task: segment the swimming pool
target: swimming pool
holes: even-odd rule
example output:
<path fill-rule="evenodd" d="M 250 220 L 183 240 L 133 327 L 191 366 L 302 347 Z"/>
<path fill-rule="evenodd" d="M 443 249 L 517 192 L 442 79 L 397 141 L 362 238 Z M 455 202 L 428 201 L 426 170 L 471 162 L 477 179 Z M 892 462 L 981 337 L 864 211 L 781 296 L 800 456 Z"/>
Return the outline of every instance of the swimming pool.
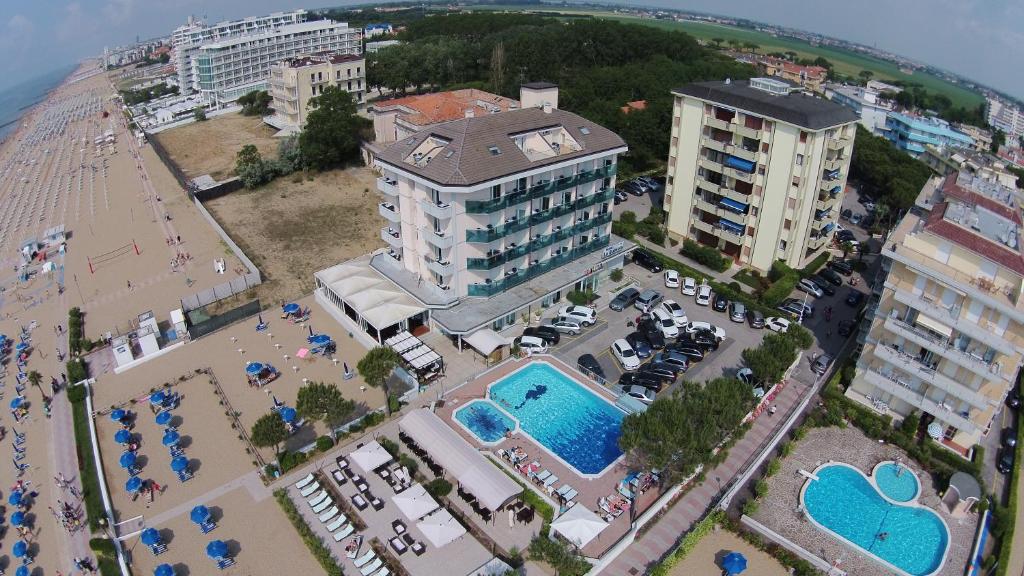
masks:
<path fill-rule="evenodd" d="M 520 429 L 567 464 L 582 474 L 591 475 L 599 474 L 623 454 L 618 445 L 623 412 L 547 362 L 535 361 L 490 385 L 489 396 L 503 411 L 508 413 L 519 423 Z"/>
<path fill-rule="evenodd" d="M 801 491 L 801 503 L 811 520 L 820 528 L 860 548 L 870 556 L 903 573 L 913 576 L 923 576 L 937 573 L 944 563 L 949 544 L 949 533 L 944 521 L 935 512 L 921 506 L 893 504 L 881 496 L 865 475 L 855 468 L 845 464 L 833 463 L 824 465 L 814 472 L 817 480 L 809 479 Z"/>
<path fill-rule="evenodd" d="M 507 430 L 514 430 L 516 426 L 515 421 L 503 412 L 493 403 L 487 400 L 475 400 L 454 412 L 454 418 L 485 443 L 493 443 L 502 440 Z"/>
<path fill-rule="evenodd" d="M 916 499 L 919 493 L 920 484 L 916 474 L 904 465 L 893 462 L 884 462 L 877 465 L 872 472 L 872 476 L 880 492 L 891 500 L 900 503 L 910 502 Z"/>

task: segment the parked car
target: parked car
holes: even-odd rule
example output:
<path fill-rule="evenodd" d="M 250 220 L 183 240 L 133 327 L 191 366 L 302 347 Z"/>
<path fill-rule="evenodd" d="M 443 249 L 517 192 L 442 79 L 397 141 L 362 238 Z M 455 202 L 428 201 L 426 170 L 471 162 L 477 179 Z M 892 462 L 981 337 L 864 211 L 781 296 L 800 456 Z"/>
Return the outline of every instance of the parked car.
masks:
<path fill-rule="evenodd" d="M 548 348 L 544 340 L 538 337 L 525 335 L 518 337 L 514 340 L 514 345 L 518 345 L 521 349 L 530 353 L 537 353 L 542 354 L 547 352 Z"/>
<path fill-rule="evenodd" d="M 634 307 L 639 310 L 646 312 L 650 311 L 661 302 L 662 296 L 658 291 L 651 289 L 645 289 L 638 296 L 634 303 Z"/>
<path fill-rule="evenodd" d="M 676 342 L 665 350 L 679 354 L 680 354 L 686 357 L 692 362 L 698 362 L 704 359 L 705 353 L 701 347 L 694 345 L 690 345 L 684 342 Z"/>
<path fill-rule="evenodd" d="M 863 219 L 863 215 L 858 213 L 859 214 L 854 214 L 849 220 L 851 224 L 856 225 L 860 225 Z"/>
<path fill-rule="evenodd" d="M 719 294 L 715 294 L 712 305 L 713 310 L 720 312 L 724 312 L 727 310 L 729 302 L 727 298 L 723 295 Z"/>
<path fill-rule="evenodd" d="M 523 330 L 523 336 L 533 336 L 541 338 L 550 347 L 558 344 L 560 340 L 560 333 L 552 327 L 546 326 L 539 326 L 535 327 L 528 327 Z"/>
<path fill-rule="evenodd" d="M 766 327 L 774 332 L 783 333 L 787 331 L 791 323 L 789 319 L 778 317 L 768 317 L 765 322 Z"/>
<path fill-rule="evenodd" d="M 752 369 L 745 367 L 738 370 L 736 374 L 736 378 L 745 384 L 751 386 L 755 386 L 757 382 L 753 373 Z"/>
<path fill-rule="evenodd" d="M 856 323 L 851 320 L 841 320 L 838 324 L 837 330 L 839 335 L 844 337 L 849 336 L 853 333 L 854 328 L 856 327 Z"/>
<path fill-rule="evenodd" d="M 853 274 L 853 269 L 852 265 L 848 262 L 843 260 L 832 260 L 827 265 L 828 268 L 845 276 L 849 276 Z"/>
<path fill-rule="evenodd" d="M 708 284 L 704 284 L 699 286 L 696 292 L 695 300 L 697 305 L 703 306 L 707 306 L 710 304 L 712 292 L 711 288 Z"/>
<path fill-rule="evenodd" d="M 746 309 L 744 304 L 736 301 L 734 301 L 729 304 L 729 316 L 732 321 L 740 323 L 745 322 L 746 316 Z"/>
<path fill-rule="evenodd" d="M 811 370 L 818 374 L 824 374 L 833 360 L 832 356 L 828 354 L 821 354 L 811 363 Z"/>
<path fill-rule="evenodd" d="M 805 304 L 802 299 L 790 298 L 785 300 L 779 308 L 781 310 L 789 312 L 795 316 L 802 316 L 805 318 L 811 318 L 814 314 L 814 306 L 810 304 Z"/>
<path fill-rule="evenodd" d="M 817 298 L 823 297 L 824 293 L 812 279 L 804 278 L 805 279 L 800 279 L 796 287 L 797 290 L 805 292 Z"/>
<path fill-rule="evenodd" d="M 640 365 L 640 360 L 636 352 L 628 342 L 624 339 L 618 339 L 613 342 L 611 346 L 611 351 L 624 370 L 631 371 L 636 370 Z"/>
<path fill-rule="evenodd" d="M 1000 453 L 1000 455 L 996 465 L 998 472 L 1005 474 L 1010 474 L 1013 470 L 1015 455 L 1015 448 L 1003 448 Z"/>
<path fill-rule="evenodd" d="M 659 326 L 651 319 L 647 319 L 642 321 L 641 321 L 637 328 L 640 333 L 643 334 L 646 339 L 654 349 L 659 350 L 664 348 L 666 344 L 665 338 Z"/>
<path fill-rule="evenodd" d="M 689 369 L 690 361 L 685 355 L 666 350 L 655 355 L 652 362 L 657 363 L 664 363 L 679 367 L 682 372 L 686 372 Z"/>
<path fill-rule="evenodd" d="M 838 242 L 855 241 L 856 239 L 854 233 L 850 230 L 842 229 L 835 232 L 835 238 Z"/>
<path fill-rule="evenodd" d="M 648 358 L 654 353 L 650 343 L 644 335 L 639 332 L 635 331 L 626 335 L 625 338 L 626 342 L 631 346 L 641 360 Z"/>
<path fill-rule="evenodd" d="M 583 354 L 578 359 L 578 368 L 581 372 L 594 378 L 598 383 L 602 384 L 606 381 L 606 377 L 602 367 L 595 357 L 591 354 Z"/>
<path fill-rule="evenodd" d="M 650 389 L 656 392 L 660 391 L 664 384 L 664 380 L 656 374 L 644 372 L 647 366 L 643 366 L 640 371 L 623 373 L 620 377 L 617 383 L 620 387 L 625 388 L 631 386 L 638 386 L 644 388 Z"/>
<path fill-rule="evenodd" d="M 649 362 L 641 367 L 639 371 L 641 373 L 646 373 L 656 375 L 669 382 L 674 381 L 682 371 L 679 367 L 671 364 L 653 362 Z"/>
<path fill-rule="evenodd" d="M 622 394 L 646 404 L 650 404 L 655 400 L 656 394 L 653 390 L 639 386 L 634 385 L 632 386 L 626 386 L 622 387 Z"/>
<path fill-rule="evenodd" d="M 632 261 L 636 264 L 652 272 L 656 273 L 661 272 L 663 268 L 659 260 L 650 253 L 642 249 L 635 249 L 632 254 Z"/>
<path fill-rule="evenodd" d="M 582 332 L 582 325 L 577 321 L 562 319 L 555 319 L 548 325 L 553 329 L 559 332 L 575 336 Z"/>
<path fill-rule="evenodd" d="M 617 205 L 627 201 L 628 197 L 626 193 L 621 190 L 616 190 L 614 194 L 614 204 Z"/>
<path fill-rule="evenodd" d="M 655 178 L 648 176 L 640 176 L 634 179 L 639 181 L 643 184 L 650 190 L 657 190 L 662 186 Z"/>
<path fill-rule="evenodd" d="M 840 219 L 845 220 L 849 220 L 852 215 L 852 210 L 850 209 L 845 209 L 841 211 L 840 215 Z"/>
<path fill-rule="evenodd" d="M 682 294 L 692 296 L 696 295 L 697 291 L 697 286 L 696 281 L 692 276 L 683 278 L 681 290 Z"/>
<path fill-rule="evenodd" d="M 635 196 L 642 196 L 646 191 L 645 187 L 639 183 L 631 180 L 622 185 L 622 189 L 627 192 Z"/>
<path fill-rule="evenodd" d="M 661 308 L 655 308 L 652 313 L 652 319 L 658 327 L 665 338 L 676 338 L 679 334 L 679 328 L 676 324 L 674 317 Z"/>
<path fill-rule="evenodd" d="M 688 323 L 687 315 L 681 306 L 673 300 L 665 300 L 660 304 L 660 309 L 668 313 L 673 319 L 676 326 L 682 328 Z"/>
<path fill-rule="evenodd" d="M 1016 446 L 1017 442 L 1017 430 L 1011 427 L 1003 428 L 1002 435 L 1002 443 L 1004 446 L 1012 448 Z"/>
<path fill-rule="evenodd" d="M 597 313 L 595 309 L 578 305 L 569 305 L 561 308 L 558 312 L 558 317 L 568 320 L 574 320 L 578 321 L 585 326 L 592 326 L 596 321 L 597 317 Z"/>
<path fill-rule="evenodd" d="M 1021 399 L 1019 391 L 1015 386 L 1008 394 L 1006 398 L 1006 405 L 1012 409 L 1018 409 L 1021 404 Z"/>
<path fill-rule="evenodd" d="M 613 298 L 609 304 L 609 308 L 616 311 L 622 311 L 627 307 L 633 305 L 640 293 L 636 288 L 629 287 L 622 291 Z"/>
<path fill-rule="evenodd" d="M 850 291 L 845 301 L 847 305 L 852 307 L 856 307 L 860 305 L 864 298 L 864 293 L 854 289 L 850 289 Z"/>
<path fill-rule="evenodd" d="M 697 321 L 692 321 L 686 325 L 685 331 L 689 334 L 692 334 L 699 331 L 707 331 L 714 335 L 719 342 L 723 341 L 726 337 L 726 332 L 725 330 L 707 322 Z"/>
<path fill-rule="evenodd" d="M 765 316 L 759 311 L 750 309 L 752 310 L 747 310 L 746 315 L 747 321 L 750 327 L 756 329 L 761 329 L 765 328 Z"/>
<path fill-rule="evenodd" d="M 664 283 L 666 288 L 679 288 L 680 284 L 680 277 L 678 271 L 673 269 L 669 269 L 664 271 Z"/>
<path fill-rule="evenodd" d="M 819 271 L 818 274 L 827 281 L 831 283 L 835 286 L 841 286 L 843 283 L 842 277 L 834 271 L 830 269 L 826 268 Z"/>
<path fill-rule="evenodd" d="M 832 296 L 836 294 L 836 289 L 832 284 L 819 274 L 813 275 L 809 279 L 817 285 L 817 286 L 825 295 Z"/>
<path fill-rule="evenodd" d="M 715 334 L 709 330 L 702 329 L 691 333 L 685 333 L 675 340 L 678 343 L 683 343 L 700 346 L 705 352 L 714 351 L 719 348 L 719 341 Z"/>

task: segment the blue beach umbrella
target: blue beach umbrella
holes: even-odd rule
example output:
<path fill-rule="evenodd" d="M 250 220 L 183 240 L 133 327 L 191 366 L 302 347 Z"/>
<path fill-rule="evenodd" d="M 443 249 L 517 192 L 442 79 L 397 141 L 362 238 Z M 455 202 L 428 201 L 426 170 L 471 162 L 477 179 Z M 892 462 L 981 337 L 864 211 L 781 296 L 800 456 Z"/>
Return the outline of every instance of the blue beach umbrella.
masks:
<path fill-rule="evenodd" d="M 283 306 L 282 309 L 285 314 L 294 314 L 300 312 L 300 306 L 296 303 L 288 303 Z"/>
<path fill-rule="evenodd" d="M 156 415 L 155 420 L 156 424 L 162 426 L 166 425 L 172 418 L 172 413 L 166 410 L 161 412 Z"/>
<path fill-rule="evenodd" d="M 135 465 L 137 457 L 134 452 L 126 451 L 121 456 L 119 460 L 121 467 L 127 469 L 132 467 Z"/>
<path fill-rule="evenodd" d="M 191 521 L 197 524 L 201 524 L 207 521 L 210 517 L 210 511 L 205 505 L 197 505 L 191 510 L 190 515 Z"/>
<path fill-rule="evenodd" d="M 128 430 L 120 429 L 114 435 L 114 440 L 119 444 L 126 444 L 130 442 L 131 438 L 131 434 Z"/>
<path fill-rule="evenodd" d="M 24 397 L 18 396 L 11 400 L 10 404 L 10 408 L 13 410 L 17 409 L 24 403 Z"/>
<path fill-rule="evenodd" d="M 206 548 L 207 555 L 213 559 L 220 559 L 224 557 L 228 551 L 227 545 L 221 540 L 214 540 L 209 542 Z"/>
<path fill-rule="evenodd" d="M 143 530 L 141 534 L 141 541 L 144 545 L 149 546 L 153 546 L 159 544 L 161 539 L 158 531 L 154 528 L 148 528 Z"/>
<path fill-rule="evenodd" d="M 22 526 L 25 521 L 25 516 L 23 512 L 17 511 L 11 515 L 10 520 L 11 524 L 17 527 Z"/>
<path fill-rule="evenodd" d="M 141 489 L 142 485 L 142 480 L 137 476 L 133 476 L 126 482 L 125 487 L 126 491 L 133 493 Z"/>
<path fill-rule="evenodd" d="M 28 545 L 24 541 L 20 540 L 13 545 L 12 551 L 13 555 L 18 558 L 24 557 L 28 551 Z"/>
<path fill-rule="evenodd" d="M 123 419 L 126 415 L 125 410 L 121 409 L 115 409 L 110 413 L 110 417 L 112 421 L 118 422 Z"/>
<path fill-rule="evenodd" d="M 257 375 L 264 370 L 265 367 L 263 363 L 257 362 L 250 362 L 246 364 L 246 373 L 253 376 Z"/>
<path fill-rule="evenodd" d="M 166 395 L 163 390 L 159 390 L 150 396 L 150 400 L 151 404 L 155 404 L 159 405 L 164 403 L 166 399 Z"/>
<path fill-rule="evenodd" d="M 174 570 L 172 566 L 166 563 L 160 565 L 155 568 L 154 572 L 154 576 L 175 576 Z"/>
<path fill-rule="evenodd" d="M 180 434 L 176 431 L 168 429 L 165 433 L 161 441 L 163 445 L 168 447 L 177 445 L 180 440 Z"/>
<path fill-rule="evenodd" d="M 30 571 L 28 565 L 22 565 L 15 571 L 15 576 L 30 576 Z"/>
<path fill-rule="evenodd" d="M 8 503 L 13 506 L 18 506 L 21 504 L 23 496 L 22 492 L 18 491 L 13 491 L 9 494 Z"/>
<path fill-rule="evenodd" d="M 293 408 L 287 407 L 280 410 L 280 416 L 282 420 L 286 423 L 290 423 L 294 421 L 297 416 L 297 411 Z"/>
<path fill-rule="evenodd" d="M 310 343 L 315 346 L 323 346 L 331 342 L 331 337 L 326 334 L 318 334 L 311 337 L 309 340 Z"/>
<path fill-rule="evenodd" d="M 725 556 L 722 562 L 722 568 L 730 575 L 740 574 L 747 569 L 747 560 L 743 554 L 738 552 L 731 552 Z"/>
<path fill-rule="evenodd" d="M 29 346 L 27 343 L 23 342 L 19 342 L 15 347 L 15 349 L 19 352 L 26 350 Z"/>
<path fill-rule="evenodd" d="M 172 471 L 176 472 L 180 472 L 185 470 L 188 466 L 188 459 L 182 455 L 177 457 L 173 458 L 170 464 Z"/>

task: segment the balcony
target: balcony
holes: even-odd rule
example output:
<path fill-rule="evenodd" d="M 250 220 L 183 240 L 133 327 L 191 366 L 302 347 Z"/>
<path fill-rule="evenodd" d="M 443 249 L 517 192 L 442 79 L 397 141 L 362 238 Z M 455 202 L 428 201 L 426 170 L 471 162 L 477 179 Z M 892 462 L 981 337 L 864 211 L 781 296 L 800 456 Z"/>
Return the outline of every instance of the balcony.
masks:
<path fill-rule="evenodd" d="M 575 201 L 574 206 L 576 210 L 581 210 L 599 203 L 611 201 L 614 195 L 614 189 L 610 188 L 602 188 L 595 193 L 588 196 L 577 198 Z"/>
<path fill-rule="evenodd" d="M 725 167 L 721 164 L 708 158 L 704 157 L 700 157 L 698 164 L 701 167 L 714 172 L 721 174 L 725 172 Z"/>
<path fill-rule="evenodd" d="M 728 121 L 718 119 L 712 116 L 706 117 L 704 122 L 706 126 L 726 131 L 732 131 L 733 125 Z"/>
<path fill-rule="evenodd" d="M 400 250 L 403 245 L 399 231 L 392 228 L 385 227 L 381 229 L 381 239 L 386 243 L 393 248 Z"/>
<path fill-rule="evenodd" d="M 515 190 L 497 199 L 482 201 L 475 201 L 471 200 L 466 202 L 466 212 L 470 214 L 488 214 L 532 200 L 542 198 L 555 192 L 562 191 L 583 184 L 615 175 L 618 166 L 613 164 L 592 170 L 582 171 L 574 175 L 560 178 L 550 181 L 537 183 L 527 188 Z"/>
<path fill-rule="evenodd" d="M 425 227 L 421 229 L 421 236 L 431 245 L 441 249 L 446 249 L 451 248 L 454 244 L 454 235 L 436 231 Z"/>
<path fill-rule="evenodd" d="M 864 378 L 866 382 L 887 393 L 892 395 L 917 408 L 934 416 L 939 420 L 947 423 L 962 431 L 970 433 L 977 432 L 980 428 L 973 422 L 963 415 L 954 413 L 947 407 L 928 399 L 921 394 L 909 388 L 909 383 L 905 383 L 892 376 L 886 375 L 874 369 L 868 368 L 863 370 Z"/>
<path fill-rule="evenodd" d="M 711 223 L 705 222 L 696 217 L 691 220 L 691 227 L 709 234 L 713 235 L 717 232 L 717 228 Z"/>
<path fill-rule="evenodd" d="M 697 180 L 697 184 L 701 189 L 720 195 L 725 195 L 729 190 L 717 184 L 715 184 L 703 177 L 698 176 Z"/>
<path fill-rule="evenodd" d="M 837 157 L 837 158 L 830 160 L 826 160 L 823 165 L 824 169 L 832 171 L 837 171 L 841 170 L 845 162 L 842 158 Z"/>
<path fill-rule="evenodd" d="M 450 276 L 454 273 L 454 266 L 452 263 L 435 259 L 428 256 L 424 258 L 427 268 L 433 272 L 445 277 Z"/>
<path fill-rule="evenodd" d="M 722 187 L 719 194 L 731 200 L 745 204 L 751 204 L 753 197 L 751 194 L 745 194 L 735 190 Z"/>
<path fill-rule="evenodd" d="M 823 179 L 820 186 L 820 190 L 824 191 L 829 194 L 833 196 L 837 196 L 843 190 L 842 186 L 833 180 L 827 180 Z"/>
<path fill-rule="evenodd" d="M 753 183 L 755 178 L 754 174 L 735 169 L 736 168 L 725 168 L 724 174 L 739 180 L 749 183 Z"/>
<path fill-rule="evenodd" d="M 989 399 L 983 394 L 969 388 L 931 367 L 921 362 L 916 357 L 879 342 L 875 347 L 875 356 L 889 364 L 895 366 L 927 383 L 971 404 L 981 410 L 987 409 L 994 401 Z"/>
<path fill-rule="evenodd" d="M 401 223 L 401 217 L 397 210 L 397 207 L 391 203 L 383 202 L 379 204 L 379 214 L 387 220 L 394 223 Z"/>
<path fill-rule="evenodd" d="M 536 226 L 558 217 L 573 213 L 575 211 L 575 207 L 573 203 L 566 203 L 543 210 L 537 209 L 528 218 L 530 226 Z"/>
<path fill-rule="evenodd" d="M 379 177 L 376 179 L 377 185 L 377 189 L 383 194 L 391 196 L 397 196 L 398 194 L 397 181 L 384 177 Z"/>
<path fill-rule="evenodd" d="M 952 307 L 948 307 L 941 302 L 932 300 L 922 295 L 916 295 L 900 283 L 886 281 L 884 286 L 894 291 L 895 300 L 937 319 L 948 323 L 959 332 L 993 347 L 1003 354 L 1011 356 L 1017 353 L 1016 346 L 1004 338 L 978 324 L 966 319 L 959 319 L 963 302 L 957 302 Z"/>
<path fill-rule="evenodd" d="M 702 137 L 701 142 L 704 147 L 723 153 L 725 154 L 727 147 L 731 145 L 726 142 L 719 141 L 709 137 Z"/>
<path fill-rule="evenodd" d="M 820 195 L 815 205 L 816 210 L 831 210 L 835 206 L 837 202 L 837 198 L 830 195 L 825 195 L 823 199 Z"/>
<path fill-rule="evenodd" d="M 425 199 L 418 202 L 423 212 L 437 218 L 444 219 L 451 218 L 453 214 L 452 205 Z"/>
<path fill-rule="evenodd" d="M 736 157 L 752 162 L 757 162 L 758 150 L 749 150 L 742 147 L 743 146 L 727 145 L 725 152 Z"/>
<path fill-rule="evenodd" d="M 561 266 L 571 261 L 605 247 L 609 245 L 610 235 L 605 235 L 600 238 L 596 238 L 580 246 L 571 249 L 540 262 L 535 261 L 526 268 L 507 273 L 504 278 L 493 281 L 468 285 L 468 295 L 475 297 L 489 297 L 498 294 Z"/>
<path fill-rule="evenodd" d="M 749 128 L 738 123 L 734 123 L 732 132 L 744 137 L 756 140 L 760 140 L 762 136 L 762 131 L 757 129 Z"/>
<path fill-rule="evenodd" d="M 506 220 L 506 223 L 498 226 L 489 226 L 485 229 L 467 230 L 466 235 L 467 242 L 476 243 L 489 243 L 504 237 L 509 234 L 528 229 L 530 226 L 529 218 L 513 218 Z"/>
<path fill-rule="evenodd" d="M 975 354 L 960 350 L 951 344 L 948 340 L 889 315 L 885 319 L 885 329 L 893 333 L 904 337 L 920 346 L 924 347 L 988 380 L 1004 378 L 1001 367 L 998 363 L 986 362 L 983 358 Z"/>
<path fill-rule="evenodd" d="M 835 151 L 844 149 L 851 144 L 851 139 L 847 137 L 843 137 L 839 138 L 832 138 L 829 140 L 827 145 L 829 150 Z"/>

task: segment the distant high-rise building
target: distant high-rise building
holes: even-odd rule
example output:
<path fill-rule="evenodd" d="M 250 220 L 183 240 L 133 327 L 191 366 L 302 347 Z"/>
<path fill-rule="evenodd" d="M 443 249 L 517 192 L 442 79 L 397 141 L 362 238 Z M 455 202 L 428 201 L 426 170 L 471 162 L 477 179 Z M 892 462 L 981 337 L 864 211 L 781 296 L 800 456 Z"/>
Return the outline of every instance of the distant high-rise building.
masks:
<path fill-rule="evenodd" d="M 1024 136 L 1024 112 L 1019 107 L 995 98 L 988 98 L 986 102 L 986 120 L 992 127 L 1001 130 L 1006 134 L 1008 139 L 1018 139 Z"/>

